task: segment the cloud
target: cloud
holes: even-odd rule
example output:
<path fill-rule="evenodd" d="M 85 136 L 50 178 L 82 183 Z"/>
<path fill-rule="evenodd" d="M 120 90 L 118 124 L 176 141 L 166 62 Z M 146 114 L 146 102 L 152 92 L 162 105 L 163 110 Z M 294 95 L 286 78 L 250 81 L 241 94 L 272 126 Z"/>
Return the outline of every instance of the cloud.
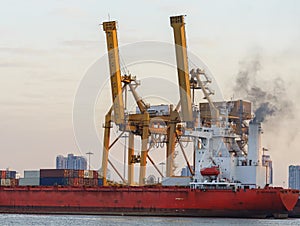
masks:
<path fill-rule="evenodd" d="M 67 8 L 58 8 L 51 11 L 50 14 L 55 15 L 74 18 L 80 18 L 85 17 L 89 14 L 87 12 L 79 8 L 73 7 L 69 7 Z"/>
<path fill-rule="evenodd" d="M 22 62 L 0 62 L 0 68 L 16 68 L 25 67 L 29 67 L 29 64 Z"/>
<path fill-rule="evenodd" d="M 201 45 L 205 47 L 214 48 L 218 47 L 219 45 L 220 47 L 220 43 L 214 38 L 204 37 L 193 37 L 195 38 L 191 38 L 190 41 L 192 43 L 195 45 Z"/>
<path fill-rule="evenodd" d="M 87 40 L 67 40 L 62 42 L 63 45 L 69 47 L 92 47 L 99 46 L 99 41 Z"/>

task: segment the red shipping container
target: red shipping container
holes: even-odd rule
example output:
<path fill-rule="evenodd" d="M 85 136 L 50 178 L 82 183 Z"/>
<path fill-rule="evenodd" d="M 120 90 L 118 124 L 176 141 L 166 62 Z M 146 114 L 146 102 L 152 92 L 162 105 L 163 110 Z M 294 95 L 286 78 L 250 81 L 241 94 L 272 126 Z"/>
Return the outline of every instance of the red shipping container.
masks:
<path fill-rule="evenodd" d="M 40 176 L 41 178 L 50 177 L 67 177 L 68 175 L 68 170 L 62 169 L 40 169 Z"/>
<path fill-rule="evenodd" d="M 10 179 L 10 185 L 13 186 L 17 186 L 18 184 L 18 179 Z"/>
<path fill-rule="evenodd" d="M 4 179 L 6 178 L 6 171 L 3 170 L 1 173 L 1 178 Z"/>
<path fill-rule="evenodd" d="M 79 184 L 79 178 L 74 178 L 73 180 L 73 184 L 74 186 L 78 186 Z"/>
<path fill-rule="evenodd" d="M 79 170 L 78 172 L 78 176 L 79 178 L 83 178 L 84 176 L 84 170 Z"/>
<path fill-rule="evenodd" d="M 94 179 L 98 178 L 98 172 L 97 171 L 93 171 L 93 177 Z"/>

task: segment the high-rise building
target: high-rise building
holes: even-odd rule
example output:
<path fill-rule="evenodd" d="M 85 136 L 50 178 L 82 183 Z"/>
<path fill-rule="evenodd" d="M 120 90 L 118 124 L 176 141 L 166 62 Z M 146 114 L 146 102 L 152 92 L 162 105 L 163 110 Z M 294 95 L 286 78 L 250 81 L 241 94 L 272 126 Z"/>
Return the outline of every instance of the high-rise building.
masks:
<path fill-rule="evenodd" d="M 289 188 L 298 189 L 300 189 L 300 167 L 299 165 L 295 166 L 294 165 L 290 165 L 289 168 Z"/>
<path fill-rule="evenodd" d="M 192 176 L 192 175 L 190 171 L 188 166 L 187 166 L 183 168 L 182 168 L 181 172 L 181 176 Z M 193 166 L 190 167 L 193 169 Z"/>
<path fill-rule="evenodd" d="M 67 158 L 61 155 L 58 155 L 56 158 L 56 169 L 77 169 L 86 170 L 87 168 L 87 159 L 83 156 L 76 156 L 73 154 L 68 154 Z"/>
<path fill-rule="evenodd" d="M 60 155 L 59 154 L 56 158 L 56 169 L 66 169 L 67 167 L 67 163 L 64 156 Z"/>

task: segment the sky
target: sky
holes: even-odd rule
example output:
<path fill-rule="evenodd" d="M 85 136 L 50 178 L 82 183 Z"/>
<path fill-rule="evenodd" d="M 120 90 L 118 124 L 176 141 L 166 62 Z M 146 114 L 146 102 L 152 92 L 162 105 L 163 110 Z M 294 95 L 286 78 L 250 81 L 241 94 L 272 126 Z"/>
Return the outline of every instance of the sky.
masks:
<path fill-rule="evenodd" d="M 106 53 L 105 34 L 102 29 L 101 22 L 109 20 L 118 20 L 118 30 L 119 46 L 125 46 L 132 43 L 150 41 L 173 43 L 173 35 L 169 23 L 169 15 L 185 15 L 188 49 L 205 63 L 213 75 L 225 99 L 238 97 L 234 89 L 235 80 L 243 65 L 259 60 L 260 68 L 255 75 L 255 82 L 263 88 L 271 84 L 279 78 L 283 81 L 282 89 L 288 102 L 292 104 L 291 115 L 270 118 L 264 125 L 263 145 L 268 147 L 273 160 L 275 185 L 287 185 L 288 164 L 300 164 L 300 157 L 297 139 L 299 132 L 300 118 L 297 113 L 300 109 L 299 98 L 300 88 L 300 2 L 296 0 L 278 1 L 241 0 L 184 1 L 160 1 L 156 0 L 124 1 L 63 0 L 59 1 L 52 0 L 0 1 L 0 119 L 0 148 L 1 152 L 0 169 L 10 168 L 22 173 L 24 169 L 55 168 L 55 155 L 71 153 L 83 155 L 90 150 L 81 150 L 74 135 L 73 120 L 73 103 L 78 89 L 89 69 Z M 95 168 L 100 168 L 101 158 L 99 150 L 92 150 L 94 154 L 91 158 L 91 165 Z M 147 70 L 134 64 L 130 69 L 142 77 L 147 78 Z M 97 112 L 96 122 L 100 131 L 104 119 L 103 110 Z M 99 105 L 107 107 L 109 103 L 100 101 Z M 169 73 L 161 69 L 155 73 Z M 103 132 L 99 131 L 100 139 Z"/>

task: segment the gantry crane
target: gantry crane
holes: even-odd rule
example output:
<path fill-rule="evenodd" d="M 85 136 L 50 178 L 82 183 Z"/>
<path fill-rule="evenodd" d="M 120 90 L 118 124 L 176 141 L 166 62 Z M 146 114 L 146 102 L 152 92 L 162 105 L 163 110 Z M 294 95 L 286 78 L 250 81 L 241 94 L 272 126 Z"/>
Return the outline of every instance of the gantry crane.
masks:
<path fill-rule="evenodd" d="M 137 85 L 135 77 L 128 75 L 121 75 L 120 68 L 116 21 L 103 22 L 103 29 L 106 33 L 107 46 L 109 62 L 111 87 L 113 105 L 105 116 L 102 166 L 103 180 L 103 184 L 107 185 L 106 178 L 108 163 L 112 166 L 124 182 L 130 185 L 134 184 L 134 163 L 140 163 L 139 181 L 139 185 L 145 184 L 146 168 L 146 160 L 149 159 L 161 176 L 163 175 L 148 154 L 149 150 L 153 144 L 149 144 L 149 136 L 155 134 L 161 134 L 166 135 L 167 139 L 166 162 L 166 177 L 173 176 L 174 154 L 176 141 L 180 143 L 179 139 L 180 131 L 178 124 L 183 121 L 186 122 L 186 127 L 191 129 L 194 125 L 193 120 L 189 74 L 184 23 L 184 16 L 175 16 L 170 18 L 171 24 L 173 28 L 174 32 L 177 67 L 181 109 L 182 115 L 181 119 L 178 107 L 174 109 L 170 105 L 170 115 L 160 116 L 159 121 L 163 121 L 167 126 L 158 128 L 154 126 L 150 125 L 150 120 L 155 125 L 156 116 L 150 116 L 147 110 L 149 107 L 137 93 L 135 89 Z M 108 158 L 110 149 L 122 135 L 125 131 L 129 133 L 128 158 L 128 182 L 121 176 Z M 140 112 L 135 114 L 130 114 L 125 117 L 123 98 L 122 92 L 128 86 L 135 100 Z M 117 139 L 110 144 L 110 131 L 112 121 L 116 124 L 122 132 Z M 141 152 L 140 156 L 135 156 L 134 143 L 134 136 L 137 135 L 141 137 Z"/>
<path fill-rule="evenodd" d="M 128 184 L 133 184 L 134 172 L 134 163 L 140 162 L 140 179 L 139 184 L 143 185 L 146 172 L 146 162 L 148 150 L 149 125 L 150 119 L 147 110 L 148 107 L 138 95 L 133 84 L 135 82 L 135 78 L 130 75 L 121 76 L 120 67 L 117 33 L 116 25 L 116 21 L 103 22 L 103 29 L 106 33 L 107 46 L 109 62 L 110 74 L 111 87 L 113 106 L 106 115 L 104 127 L 105 130 L 104 135 L 103 150 L 102 165 L 103 181 L 104 185 L 107 185 L 106 177 L 108 164 L 109 163 L 115 168 L 109 160 L 109 150 L 115 142 L 110 145 L 110 136 L 111 122 L 114 122 L 122 132 L 129 132 L 128 162 Z M 122 90 L 122 81 L 124 84 L 124 88 L 128 85 L 133 95 L 140 110 L 141 114 L 130 114 L 125 121 L 124 107 Z M 142 148 L 140 158 L 135 158 L 134 151 L 134 135 L 138 135 L 141 136 L 142 142 Z M 119 175 L 125 183 L 125 179 L 119 174 Z M 112 118 L 112 110 L 114 114 Z"/>

